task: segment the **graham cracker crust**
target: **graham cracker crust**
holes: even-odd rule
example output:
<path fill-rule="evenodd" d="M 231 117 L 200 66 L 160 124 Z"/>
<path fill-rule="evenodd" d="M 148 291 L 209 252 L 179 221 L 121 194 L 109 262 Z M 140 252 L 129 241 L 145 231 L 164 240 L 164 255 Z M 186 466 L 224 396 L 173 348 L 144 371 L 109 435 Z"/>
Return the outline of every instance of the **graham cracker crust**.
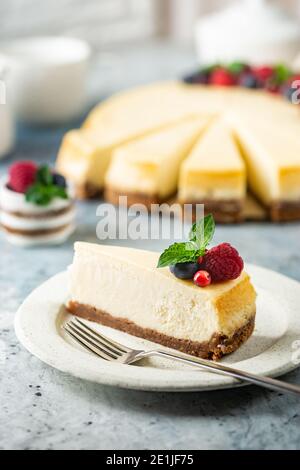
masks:
<path fill-rule="evenodd" d="M 103 193 L 103 189 L 102 189 L 91 183 L 86 183 L 82 185 L 78 185 L 80 184 L 75 185 L 75 194 L 77 198 L 81 200 L 90 199 L 100 198 L 100 197 Z"/>
<path fill-rule="evenodd" d="M 240 223 L 246 220 L 254 221 L 269 220 L 273 222 L 291 222 L 300 220 L 300 201 L 292 202 L 288 202 L 282 201 L 274 202 L 268 207 L 264 207 L 255 199 L 251 197 L 249 207 L 249 195 L 245 201 L 233 200 L 223 201 L 225 200 L 204 200 L 189 202 L 191 201 L 180 202 L 181 205 L 188 204 L 205 204 L 205 214 L 212 213 L 217 223 L 225 224 L 228 223 Z M 162 199 L 156 194 L 151 195 L 135 192 L 120 191 L 111 187 L 106 187 L 104 191 L 104 196 L 105 200 L 115 205 L 119 205 L 119 197 L 126 196 L 128 205 L 139 204 L 144 204 L 149 210 L 152 204 L 161 204 L 166 202 L 171 204 L 179 201 L 176 198 L 176 194 L 166 199 Z M 83 186 L 77 186 L 76 190 L 76 194 L 79 199 L 84 199 L 99 198 L 103 191 L 89 183 Z M 195 218 L 193 208 L 191 216 L 191 219 Z"/>
<path fill-rule="evenodd" d="M 170 348 L 175 349 L 187 354 L 206 359 L 218 360 L 225 355 L 233 352 L 239 348 L 251 335 L 254 329 L 255 319 L 255 312 L 249 322 L 235 332 L 231 338 L 217 333 L 214 334 L 208 342 L 199 342 L 176 338 L 160 333 L 153 329 L 147 328 L 142 328 L 129 320 L 112 316 L 106 312 L 90 306 L 71 301 L 67 305 L 67 311 L 74 315 L 130 334 L 159 344 Z"/>
<path fill-rule="evenodd" d="M 197 216 L 196 211 L 196 204 L 204 204 L 204 209 L 205 215 L 209 214 L 213 215 L 216 222 L 225 224 L 228 223 L 238 223 L 243 222 L 245 218 L 244 211 L 244 201 L 240 200 L 200 200 L 196 202 L 194 201 L 192 202 L 186 201 L 180 204 L 191 204 L 192 208 L 191 215 L 192 221 L 195 221 Z"/>
<path fill-rule="evenodd" d="M 153 195 L 145 194 L 137 192 L 132 192 L 120 191 L 110 187 L 106 187 L 104 191 L 104 197 L 106 201 L 111 203 L 115 205 L 119 205 L 119 197 L 127 196 L 127 204 L 130 205 L 137 204 L 141 204 L 145 205 L 149 210 L 152 204 L 160 204 L 169 200 L 171 198 L 169 197 L 166 199 L 161 199 L 158 195 L 154 194 Z"/>
<path fill-rule="evenodd" d="M 285 201 L 279 201 L 277 202 L 273 202 L 270 208 L 270 219 L 274 222 L 291 222 L 300 220 L 300 201 L 293 202 Z"/>
<path fill-rule="evenodd" d="M 236 223 L 244 221 L 243 206 L 243 202 L 236 200 L 220 201 L 214 200 L 201 200 L 203 201 L 194 202 L 187 201 L 179 203 L 183 209 L 184 204 L 190 204 L 193 208 L 191 212 L 191 221 L 196 218 L 195 208 L 196 204 L 204 204 L 205 214 L 212 213 L 217 223 Z M 172 204 L 178 202 L 175 198 L 169 197 L 166 199 L 161 199 L 157 194 L 149 195 L 136 192 L 122 192 L 111 187 L 107 187 L 104 192 L 105 200 L 115 205 L 119 205 L 119 197 L 126 196 L 128 205 L 139 204 L 144 204 L 149 210 L 152 204 L 162 204 L 166 202 Z"/>

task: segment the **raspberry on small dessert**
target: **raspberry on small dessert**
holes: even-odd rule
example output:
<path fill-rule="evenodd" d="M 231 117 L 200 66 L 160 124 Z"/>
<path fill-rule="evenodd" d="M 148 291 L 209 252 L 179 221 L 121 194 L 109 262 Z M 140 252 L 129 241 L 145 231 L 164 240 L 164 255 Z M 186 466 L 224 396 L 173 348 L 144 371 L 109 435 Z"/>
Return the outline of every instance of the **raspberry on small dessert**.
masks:
<path fill-rule="evenodd" d="M 206 253 L 204 261 L 204 269 L 208 271 L 211 276 L 212 282 L 220 282 L 224 281 L 233 280 L 239 277 L 244 267 L 244 263 L 237 250 L 228 243 L 223 243 L 211 249 Z"/>
<path fill-rule="evenodd" d="M 210 84 L 214 85 L 223 86 L 231 86 L 235 85 L 236 82 L 234 76 L 227 70 L 223 68 L 220 67 L 215 69 L 212 73 L 210 77 Z"/>
<path fill-rule="evenodd" d="M 205 287 L 209 285 L 210 285 L 212 280 L 210 275 L 207 271 L 203 270 L 198 270 L 194 276 L 194 282 L 197 286 L 201 287 Z"/>
<path fill-rule="evenodd" d="M 35 163 L 30 161 L 19 161 L 12 165 L 9 170 L 9 178 L 8 185 L 10 189 L 16 192 L 21 193 L 25 193 L 27 190 L 35 181 L 37 171 L 37 167 Z"/>

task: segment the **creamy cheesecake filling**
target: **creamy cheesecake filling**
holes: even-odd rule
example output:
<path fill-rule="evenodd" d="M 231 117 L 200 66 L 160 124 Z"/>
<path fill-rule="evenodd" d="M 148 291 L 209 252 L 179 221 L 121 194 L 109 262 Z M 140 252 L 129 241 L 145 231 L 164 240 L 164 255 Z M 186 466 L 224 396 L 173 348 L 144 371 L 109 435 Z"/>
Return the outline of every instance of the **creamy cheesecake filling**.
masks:
<path fill-rule="evenodd" d="M 97 144 L 90 133 L 84 130 L 78 130 L 76 131 L 71 131 L 65 135 L 63 142 L 58 155 L 56 166 L 58 171 L 73 182 L 77 186 L 85 185 L 87 182 L 102 190 L 104 183 L 104 176 L 109 165 L 112 151 L 110 147 L 107 148 Z"/>
<path fill-rule="evenodd" d="M 244 186 L 237 181 L 237 187 L 231 187 L 226 180 L 222 180 L 225 181 L 219 185 L 217 183 L 218 177 L 216 180 L 212 180 L 210 184 L 207 180 L 202 184 L 188 184 L 184 187 L 180 188 L 178 195 L 180 201 L 198 202 L 208 200 L 222 201 L 241 200 L 243 201 L 245 197 Z M 202 177 L 198 179 L 201 181 Z"/>
<path fill-rule="evenodd" d="M 75 208 L 70 206 L 69 210 L 65 213 L 60 215 L 56 215 L 55 212 L 51 217 L 47 214 L 43 217 L 39 215 L 38 217 L 26 217 L 0 210 L 0 223 L 5 226 L 15 230 L 28 231 L 53 229 L 66 226 L 74 221 L 75 217 Z"/>
<path fill-rule="evenodd" d="M 54 230 L 46 231 L 43 233 L 33 235 L 32 233 L 26 233 L 26 231 L 17 231 L 16 233 L 2 226 L 2 227 L 6 232 L 6 236 L 9 241 L 15 245 L 22 247 L 28 247 L 40 245 L 57 245 L 62 243 L 68 239 L 75 230 L 75 224 L 69 224 L 68 226 L 59 228 Z"/>
<path fill-rule="evenodd" d="M 114 317 L 130 321 L 144 329 L 153 329 L 159 333 L 171 337 L 188 340 L 200 343 L 208 341 L 217 333 L 229 337 L 233 336 L 237 330 L 246 325 L 255 316 L 255 292 L 246 273 L 242 273 L 239 279 L 220 284 L 212 285 L 205 289 L 201 289 L 189 281 L 182 281 L 177 279 L 169 272 L 168 268 L 156 269 L 158 255 L 154 253 L 135 250 L 76 243 L 75 248 L 75 255 L 73 263 L 70 269 L 70 289 L 72 303 L 89 306 L 107 313 Z"/>
<path fill-rule="evenodd" d="M 56 198 L 47 206 L 41 206 L 30 203 L 27 202 L 23 194 L 18 193 L 13 191 L 8 188 L 7 183 L 7 178 L 0 179 L 0 209 L 7 212 L 16 214 L 17 213 L 21 213 L 25 216 L 39 216 L 53 212 L 63 211 L 68 209 L 72 201 L 69 199 Z M 70 197 L 72 197 L 72 190 L 68 190 Z"/>

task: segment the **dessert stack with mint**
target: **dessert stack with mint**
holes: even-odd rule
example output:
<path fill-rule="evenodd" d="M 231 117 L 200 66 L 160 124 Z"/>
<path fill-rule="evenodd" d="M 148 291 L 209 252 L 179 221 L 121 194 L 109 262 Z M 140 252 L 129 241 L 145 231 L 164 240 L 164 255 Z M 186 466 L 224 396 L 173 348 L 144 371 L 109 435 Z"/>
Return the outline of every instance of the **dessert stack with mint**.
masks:
<path fill-rule="evenodd" d="M 47 165 L 38 166 L 33 161 L 18 161 L 9 168 L 8 176 L 2 179 L 0 183 L 0 224 L 9 242 L 23 247 L 38 245 L 63 243 L 75 230 L 75 210 L 71 192 L 64 177 L 60 174 L 51 170 Z"/>

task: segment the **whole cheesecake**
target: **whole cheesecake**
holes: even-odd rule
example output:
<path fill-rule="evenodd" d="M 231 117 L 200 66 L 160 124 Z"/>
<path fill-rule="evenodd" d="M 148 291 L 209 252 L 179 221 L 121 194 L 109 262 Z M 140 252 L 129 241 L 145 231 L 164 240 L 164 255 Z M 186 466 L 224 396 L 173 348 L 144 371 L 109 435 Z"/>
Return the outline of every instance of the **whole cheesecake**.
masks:
<path fill-rule="evenodd" d="M 207 70 L 191 78 L 193 85 L 173 81 L 151 84 L 118 94 L 96 107 L 88 117 L 82 128 L 66 134 L 59 152 L 57 162 L 57 170 L 73 182 L 79 197 L 91 197 L 103 191 L 110 202 L 118 203 L 118 195 L 127 195 L 130 203 L 144 202 L 148 205 L 166 200 L 177 190 L 179 202 L 206 205 L 206 212 L 213 212 L 219 222 L 241 221 L 244 216 L 243 202 L 248 187 L 265 210 L 271 220 L 276 221 L 300 220 L 300 197 L 299 190 L 300 155 L 297 137 L 300 131 L 299 107 L 285 100 L 278 92 L 292 97 L 291 76 L 280 88 L 273 83 L 287 72 L 279 66 L 276 78 L 270 67 L 264 67 L 250 75 L 246 65 L 238 80 L 226 70 L 212 69 L 209 84 L 202 84 L 207 78 Z M 179 125 L 189 124 L 192 118 L 206 120 L 208 124 L 198 133 L 199 141 L 182 152 Z M 263 87 L 270 87 L 271 94 L 264 89 L 247 89 L 242 86 L 260 86 L 264 78 Z M 227 130 L 224 125 L 214 126 L 215 119 L 231 122 Z M 178 145 L 177 151 L 172 146 L 172 137 L 166 138 L 168 131 Z"/>
<path fill-rule="evenodd" d="M 249 277 L 244 270 L 236 279 L 225 282 L 220 282 L 201 288 L 191 281 L 176 278 L 167 267 L 158 270 L 157 265 L 159 257 L 158 253 L 119 247 L 105 246 L 80 242 L 75 243 L 75 254 L 73 263 L 70 269 L 70 289 L 71 299 L 66 307 L 72 314 L 122 331 L 189 354 L 204 358 L 217 359 L 236 350 L 249 338 L 254 328 L 256 308 L 255 304 L 256 294 Z"/>

